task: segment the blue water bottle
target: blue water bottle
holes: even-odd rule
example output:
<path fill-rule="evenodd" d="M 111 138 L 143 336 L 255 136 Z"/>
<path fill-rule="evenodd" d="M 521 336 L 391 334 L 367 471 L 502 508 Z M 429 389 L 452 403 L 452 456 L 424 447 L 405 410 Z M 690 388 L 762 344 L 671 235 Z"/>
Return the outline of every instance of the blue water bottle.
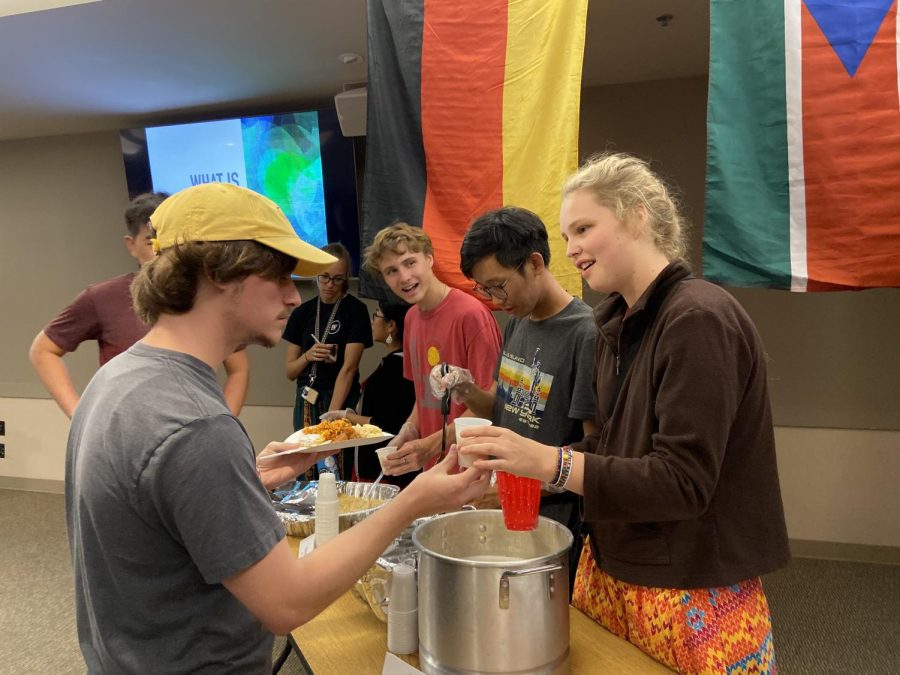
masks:
<path fill-rule="evenodd" d="M 318 474 L 320 475 L 325 472 L 334 474 L 336 481 L 340 481 L 339 469 L 336 458 L 335 456 L 329 456 L 324 459 L 317 462 L 316 466 Z"/>

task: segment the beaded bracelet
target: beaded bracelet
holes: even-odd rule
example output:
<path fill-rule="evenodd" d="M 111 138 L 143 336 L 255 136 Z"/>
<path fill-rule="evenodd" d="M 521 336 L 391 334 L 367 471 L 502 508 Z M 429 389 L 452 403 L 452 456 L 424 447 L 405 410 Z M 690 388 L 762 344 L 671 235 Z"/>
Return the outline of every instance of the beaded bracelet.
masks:
<path fill-rule="evenodd" d="M 573 462 L 574 453 L 570 446 L 564 446 L 564 456 L 563 471 L 560 477 L 560 483 L 559 487 L 565 489 L 566 486 L 571 473 Z"/>
<path fill-rule="evenodd" d="M 557 475 L 551 486 L 558 488 L 564 488 L 571 472 L 573 461 L 573 452 L 570 446 L 564 446 L 559 449 L 559 459 L 560 467 Z"/>
<path fill-rule="evenodd" d="M 557 448 L 558 452 L 557 465 L 555 473 L 553 479 L 547 484 L 550 486 L 555 486 L 559 480 L 562 471 L 563 461 L 563 450 L 562 446 Z"/>
<path fill-rule="evenodd" d="M 564 446 L 564 456 L 563 473 L 560 478 L 560 487 L 564 489 L 566 488 L 572 469 L 574 456 L 574 452 L 570 446 Z"/>

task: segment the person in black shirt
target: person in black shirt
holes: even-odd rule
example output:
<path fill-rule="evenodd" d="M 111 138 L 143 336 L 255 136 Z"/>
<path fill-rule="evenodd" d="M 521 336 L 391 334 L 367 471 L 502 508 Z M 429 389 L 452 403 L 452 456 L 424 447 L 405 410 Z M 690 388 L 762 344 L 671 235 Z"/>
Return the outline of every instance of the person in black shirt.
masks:
<path fill-rule="evenodd" d="M 409 416 L 415 403 L 415 394 L 413 382 L 403 377 L 403 332 L 404 320 L 410 305 L 381 303 L 372 316 L 372 332 L 374 340 L 385 344 L 387 352 L 378 366 L 362 385 L 362 396 L 357 411 L 351 408 L 327 413 L 321 418 L 328 419 L 345 418 L 353 424 L 373 424 L 390 433 L 397 434 Z M 390 444 L 389 440 L 384 443 L 357 448 L 354 454 L 354 479 L 373 481 L 381 471 L 375 449 Z M 384 482 L 404 487 L 414 479 L 418 471 L 396 476 L 384 476 Z"/>
<path fill-rule="evenodd" d="M 282 337 L 288 344 L 286 359 L 286 374 L 288 379 L 297 381 L 297 393 L 293 420 L 294 430 L 317 423 L 322 412 L 355 406 L 359 396 L 359 365 L 363 350 L 373 344 L 367 306 L 349 292 L 350 254 L 342 244 L 327 244 L 323 250 L 337 257 L 338 261 L 327 270 L 317 276 L 319 296 L 303 303 L 292 312 Z"/>

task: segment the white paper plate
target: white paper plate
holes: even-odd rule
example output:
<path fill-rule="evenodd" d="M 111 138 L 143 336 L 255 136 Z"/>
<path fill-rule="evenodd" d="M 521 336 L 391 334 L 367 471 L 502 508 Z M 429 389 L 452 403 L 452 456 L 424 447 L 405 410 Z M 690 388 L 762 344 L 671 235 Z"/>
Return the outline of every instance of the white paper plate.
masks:
<path fill-rule="evenodd" d="M 257 461 L 264 461 L 278 457 L 293 454 L 308 454 L 326 451 L 335 451 L 346 448 L 375 444 L 393 438 L 394 434 L 384 433 L 379 436 L 338 441 L 307 447 L 302 447 L 273 454 L 260 457 L 257 457 Z M 300 441 L 304 435 L 301 430 L 296 432 L 284 440 L 284 442 L 291 443 Z"/>

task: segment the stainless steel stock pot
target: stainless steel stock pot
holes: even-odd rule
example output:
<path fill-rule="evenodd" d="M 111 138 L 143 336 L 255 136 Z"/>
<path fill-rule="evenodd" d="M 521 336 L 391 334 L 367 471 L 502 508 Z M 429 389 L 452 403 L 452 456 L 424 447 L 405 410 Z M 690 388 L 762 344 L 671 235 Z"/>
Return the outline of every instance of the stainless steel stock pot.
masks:
<path fill-rule="evenodd" d="M 517 532 L 506 530 L 500 510 L 477 510 L 451 513 L 425 521 L 413 531 L 413 542 L 418 552 L 419 642 L 420 667 L 429 675 L 464 675 L 514 673 L 562 674 L 568 672 L 569 650 L 568 551 L 573 542 L 572 534 L 561 524 L 543 517 L 534 531 Z"/>

